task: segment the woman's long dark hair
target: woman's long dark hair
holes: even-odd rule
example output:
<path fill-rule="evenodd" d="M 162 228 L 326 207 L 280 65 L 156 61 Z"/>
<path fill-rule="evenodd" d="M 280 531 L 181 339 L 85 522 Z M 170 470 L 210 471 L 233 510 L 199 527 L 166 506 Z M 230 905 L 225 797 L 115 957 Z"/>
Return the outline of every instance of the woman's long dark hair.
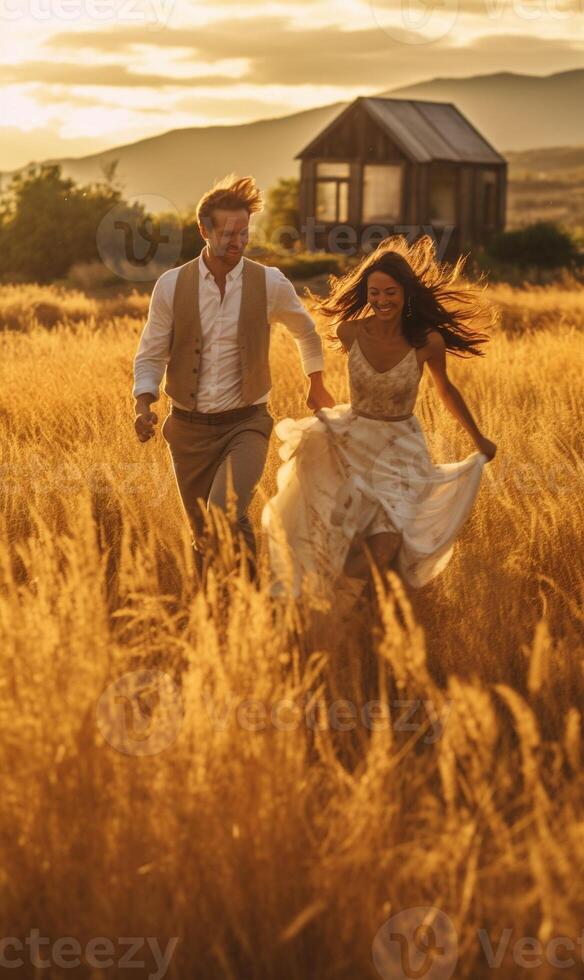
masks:
<path fill-rule="evenodd" d="M 488 342 L 490 336 L 475 327 L 492 328 L 498 321 L 498 311 L 483 297 L 488 285 L 483 282 L 484 273 L 475 284 L 460 278 L 467 256 L 460 256 L 454 265 L 439 262 L 435 259 L 433 238 L 426 234 L 410 245 L 402 235 L 395 235 L 382 240 L 376 249 L 364 257 L 356 267 L 339 277 L 332 275 L 328 277 L 330 294 L 326 298 L 315 296 L 307 286 L 306 293 L 316 311 L 337 323 L 359 317 L 369 305 L 367 297 L 367 278 L 373 271 L 381 271 L 392 276 L 404 289 L 403 334 L 413 347 L 424 346 L 428 329 L 436 329 L 442 334 L 447 350 L 460 356 L 469 355 L 485 356 L 479 346 Z M 325 336 L 331 345 L 337 349 L 344 349 L 336 332 L 332 331 Z M 410 300 L 411 315 L 406 314 Z"/>

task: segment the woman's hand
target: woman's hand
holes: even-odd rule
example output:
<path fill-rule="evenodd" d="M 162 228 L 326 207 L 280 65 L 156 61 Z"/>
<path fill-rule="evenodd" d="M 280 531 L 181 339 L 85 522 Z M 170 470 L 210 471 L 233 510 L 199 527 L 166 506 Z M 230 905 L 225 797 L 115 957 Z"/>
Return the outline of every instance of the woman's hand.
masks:
<path fill-rule="evenodd" d="M 482 436 L 476 443 L 478 451 L 484 453 L 489 461 L 493 459 L 497 450 L 497 445 L 487 438 Z"/>

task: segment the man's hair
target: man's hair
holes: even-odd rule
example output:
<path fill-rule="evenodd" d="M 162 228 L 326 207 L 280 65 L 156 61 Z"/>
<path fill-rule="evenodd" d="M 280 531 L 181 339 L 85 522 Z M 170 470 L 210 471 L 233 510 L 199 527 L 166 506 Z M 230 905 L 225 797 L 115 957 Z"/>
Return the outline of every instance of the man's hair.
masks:
<path fill-rule="evenodd" d="M 215 183 L 212 188 L 201 197 L 196 208 L 196 214 L 197 220 L 206 230 L 212 227 L 212 211 L 217 208 L 229 210 L 245 208 L 249 215 L 263 210 L 263 201 L 261 192 L 258 188 L 252 176 L 238 177 L 235 173 L 231 173 Z"/>

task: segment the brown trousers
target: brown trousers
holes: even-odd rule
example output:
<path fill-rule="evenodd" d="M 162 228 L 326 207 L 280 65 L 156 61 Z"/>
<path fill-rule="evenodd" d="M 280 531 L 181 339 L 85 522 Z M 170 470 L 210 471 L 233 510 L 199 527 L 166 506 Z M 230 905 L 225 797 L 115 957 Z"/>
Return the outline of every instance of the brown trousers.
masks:
<path fill-rule="evenodd" d="M 171 411 L 162 424 L 161 434 L 168 446 L 179 494 L 193 534 L 193 544 L 198 562 L 200 553 L 204 551 L 204 516 L 200 503 L 201 499 L 208 511 L 212 504 L 226 510 L 228 467 L 231 466 L 232 483 L 236 498 L 236 518 L 238 527 L 253 556 L 257 554 L 255 538 L 247 513 L 247 509 L 264 468 L 274 420 L 265 404 L 256 405 L 253 416 L 238 420 L 201 419 L 180 417 Z"/>

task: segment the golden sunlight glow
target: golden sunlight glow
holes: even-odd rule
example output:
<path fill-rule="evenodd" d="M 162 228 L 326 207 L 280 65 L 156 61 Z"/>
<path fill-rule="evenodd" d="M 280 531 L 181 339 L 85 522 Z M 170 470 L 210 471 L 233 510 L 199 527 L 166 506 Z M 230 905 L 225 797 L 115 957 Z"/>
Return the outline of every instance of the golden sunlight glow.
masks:
<path fill-rule="evenodd" d="M 533 7 L 508 0 L 407 0 L 327 0 L 287 3 L 268 0 L 248 5 L 221 0 L 215 5 L 177 0 L 4 0 L 3 14 L 8 28 L 0 39 L 3 91 L 1 118 L 4 170 L 24 165 L 30 157 L 30 134 L 38 130 L 38 159 L 60 144 L 63 156 L 84 151 L 88 137 L 101 148 L 115 145 L 122 134 L 126 142 L 180 127 L 246 123 L 399 88 L 437 77 L 459 77 L 509 70 L 512 43 L 518 42 L 519 71 L 536 75 L 574 68 L 581 60 L 584 43 L 577 29 L 576 0 L 551 2 Z"/>

